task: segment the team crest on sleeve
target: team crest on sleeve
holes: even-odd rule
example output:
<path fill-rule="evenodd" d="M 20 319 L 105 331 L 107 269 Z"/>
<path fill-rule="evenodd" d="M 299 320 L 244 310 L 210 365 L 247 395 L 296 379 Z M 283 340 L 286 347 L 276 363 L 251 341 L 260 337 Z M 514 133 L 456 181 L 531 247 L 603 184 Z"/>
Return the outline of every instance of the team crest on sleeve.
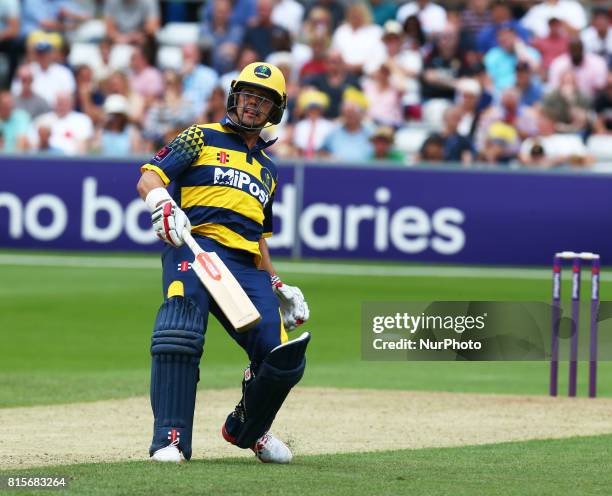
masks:
<path fill-rule="evenodd" d="M 158 150 L 158 151 L 154 157 L 154 160 L 158 161 L 162 161 L 165 158 L 172 152 L 172 149 L 167 145 Z"/>
<path fill-rule="evenodd" d="M 262 167 L 261 172 L 261 178 L 262 182 L 266 187 L 270 192 L 272 188 L 272 177 L 270 173 L 267 169 Z"/>

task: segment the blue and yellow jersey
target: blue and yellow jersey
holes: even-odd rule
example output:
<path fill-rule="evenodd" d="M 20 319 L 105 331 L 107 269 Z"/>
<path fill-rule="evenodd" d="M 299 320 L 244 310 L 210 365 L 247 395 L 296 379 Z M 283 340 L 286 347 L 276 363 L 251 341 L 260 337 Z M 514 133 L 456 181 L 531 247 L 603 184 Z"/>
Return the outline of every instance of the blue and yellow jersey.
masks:
<path fill-rule="evenodd" d="M 274 143 L 259 139 L 256 145 L 249 150 L 242 137 L 228 126 L 229 122 L 225 119 L 219 123 L 194 125 L 184 131 L 162 149 L 146 164 L 141 167 L 141 172 L 148 170 L 156 172 L 167 186 L 171 182 L 176 186 L 172 197 L 186 213 L 192 225 L 192 233 L 199 234 L 212 238 L 226 246 L 252 253 L 256 256 L 256 264 L 260 261 L 259 238 L 272 235 L 272 202 L 278 178 L 277 168 L 263 150 Z"/>

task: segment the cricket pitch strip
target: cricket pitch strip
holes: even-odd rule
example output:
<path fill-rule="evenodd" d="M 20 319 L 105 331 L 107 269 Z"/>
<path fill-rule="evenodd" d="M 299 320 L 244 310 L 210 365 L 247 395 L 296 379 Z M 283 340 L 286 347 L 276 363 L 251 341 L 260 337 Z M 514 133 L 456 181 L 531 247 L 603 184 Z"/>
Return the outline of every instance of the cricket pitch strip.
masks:
<path fill-rule="evenodd" d="M 556 398 L 529 396 L 418 392 L 387 390 L 316 388 L 295 388 L 277 417 L 272 431 L 291 447 L 298 461 L 300 455 L 357 452 L 411 448 L 446 447 L 612 433 L 612 398 Z M 137 460 L 147 460 L 152 430 L 152 414 L 147 396 L 126 399 L 56 405 L 0 409 L 0 423 L 3 427 L 3 440 L 0 450 L 0 469 L 14 469 L 40 466 Z M 198 390 L 193 439 L 193 459 L 253 456 L 251 450 L 241 450 L 226 443 L 220 435 L 221 425 L 240 397 L 237 389 Z"/>

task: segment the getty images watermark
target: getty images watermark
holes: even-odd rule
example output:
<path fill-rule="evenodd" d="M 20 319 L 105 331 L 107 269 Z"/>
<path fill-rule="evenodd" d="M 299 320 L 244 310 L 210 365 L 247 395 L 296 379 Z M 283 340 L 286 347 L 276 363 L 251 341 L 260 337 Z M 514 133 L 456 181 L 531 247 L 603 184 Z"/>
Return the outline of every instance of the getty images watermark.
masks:
<path fill-rule="evenodd" d="M 551 305 L 540 302 L 442 301 L 438 302 L 365 302 L 362 306 L 362 359 L 367 360 L 549 360 L 550 356 Z M 605 317 L 612 314 L 611 302 L 602 302 L 600 322 L 600 360 L 612 359 L 612 319 Z M 570 310 L 562 308 L 561 333 L 562 350 L 571 335 Z M 588 359 L 588 342 L 580 350 L 580 359 Z"/>

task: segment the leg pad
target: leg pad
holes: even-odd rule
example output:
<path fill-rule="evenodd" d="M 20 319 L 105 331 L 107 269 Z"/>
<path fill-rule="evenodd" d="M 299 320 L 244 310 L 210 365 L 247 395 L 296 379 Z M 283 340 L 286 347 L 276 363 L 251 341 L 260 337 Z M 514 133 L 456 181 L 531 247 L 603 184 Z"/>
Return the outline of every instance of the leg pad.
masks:
<path fill-rule="evenodd" d="M 242 448 L 249 448 L 268 430 L 291 389 L 299 382 L 303 375 L 305 367 L 305 353 L 310 337 L 310 333 L 304 333 L 299 338 L 274 348 L 266 357 L 255 372 L 252 367 L 247 368 L 243 384 L 243 396 L 235 411 L 230 414 L 226 420 L 225 429 L 230 438 L 234 439 L 234 444 Z"/>
<path fill-rule="evenodd" d="M 151 347 L 152 360 L 151 379 L 151 403 L 155 419 L 153 438 L 149 454 L 175 441 L 187 460 L 191 457 L 191 448 L 192 430 L 197 384 L 199 380 L 199 362 L 203 351 L 204 339 L 204 319 L 197 305 L 189 299 L 177 296 L 163 303 L 159 310 L 154 329 Z"/>

